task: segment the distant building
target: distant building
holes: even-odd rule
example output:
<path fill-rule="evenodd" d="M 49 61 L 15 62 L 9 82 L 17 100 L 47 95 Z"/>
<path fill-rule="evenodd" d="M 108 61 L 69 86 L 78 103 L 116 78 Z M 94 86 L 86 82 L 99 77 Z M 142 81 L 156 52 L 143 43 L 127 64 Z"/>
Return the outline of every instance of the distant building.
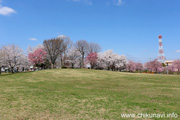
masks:
<path fill-rule="evenodd" d="M 166 60 L 165 62 L 166 66 L 168 63 L 168 66 L 171 66 L 172 65 L 174 61 L 172 60 Z"/>

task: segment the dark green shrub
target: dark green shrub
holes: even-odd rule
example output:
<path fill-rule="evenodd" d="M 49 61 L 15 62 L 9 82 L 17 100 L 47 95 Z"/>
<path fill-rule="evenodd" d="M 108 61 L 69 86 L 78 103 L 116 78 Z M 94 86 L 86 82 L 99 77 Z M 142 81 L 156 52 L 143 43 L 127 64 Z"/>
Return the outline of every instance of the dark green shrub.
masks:
<path fill-rule="evenodd" d="M 62 66 L 62 69 L 67 69 L 67 67 L 66 66 Z"/>

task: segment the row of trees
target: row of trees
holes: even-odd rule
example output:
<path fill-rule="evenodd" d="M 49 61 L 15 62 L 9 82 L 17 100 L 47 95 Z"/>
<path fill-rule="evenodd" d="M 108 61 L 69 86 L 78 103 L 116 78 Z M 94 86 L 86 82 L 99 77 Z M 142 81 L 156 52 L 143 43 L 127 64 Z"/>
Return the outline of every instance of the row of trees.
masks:
<path fill-rule="evenodd" d="M 144 64 L 131 61 L 127 61 L 125 56 L 114 53 L 113 54 L 113 50 L 108 50 L 104 52 L 100 52 L 101 50 L 101 46 L 96 43 L 90 43 L 85 40 L 80 40 L 75 43 L 72 42 L 69 37 L 65 36 L 60 36 L 52 39 L 44 40 L 43 45 L 39 45 L 35 47 L 29 47 L 27 51 L 27 53 L 24 53 L 22 49 L 17 46 L 13 45 L 3 46 L 0 50 L 0 73 L 1 71 L 1 67 L 4 66 L 9 67 L 9 68 L 13 74 L 14 71 L 19 71 L 20 68 L 23 72 L 23 70 L 28 69 L 32 65 L 39 67 L 40 66 L 44 68 L 50 68 L 52 69 L 62 67 L 80 68 L 89 67 L 93 69 L 105 69 L 115 71 L 121 71 L 138 72 L 147 71 L 160 73 L 168 69 L 171 73 L 176 71 L 180 72 L 180 60 L 175 61 L 172 66 L 166 67 L 158 61 L 156 60 L 148 62 Z"/>
<path fill-rule="evenodd" d="M 97 69 L 105 69 L 114 71 L 116 70 L 120 71 L 139 72 L 146 71 L 158 73 L 165 71 L 174 72 L 179 71 L 179 65 L 180 61 L 178 60 L 173 63 L 174 64 L 168 67 L 165 67 L 165 65 L 159 62 L 157 59 L 146 63 L 145 64 L 133 62 L 134 61 L 127 61 L 125 56 L 123 55 L 121 56 L 115 53 L 113 53 L 113 50 L 108 50 L 102 53 L 100 51 L 99 53 L 100 49 L 99 45 L 98 45 L 94 43 L 88 43 L 88 42 L 84 40 L 79 40 L 81 41 L 77 41 L 74 45 L 72 45 L 66 49 L 65 48 L 66 52 L 61 52 L 64 54 L 59 56 L 62 58 L 63 62 L 61 60 L 61 63 L 65 63 L 63 65 L 69 66 L 73 68 L 75 67 L 79 68 L 83 68 L 85 63 L 90 65 L 92 69 L 96 68 Z M 43 49 L 46 51 L 47 51 L 45 48 Z M 69 43 L 71 42 L 67 42 L 65 43 Z M 49 56 L 51 56 L 50 53 Z M 85 58 L 85 62 L 84 60 Z"/>
<path fill-rule="evenodd" d="M 126 70 L 132 72 L 138 72 L 147 71 L 157 73 L 167 72 L 171 73 L 178 72 L 176 73 L 180 74 L 180 60 L 175 60 L 172 65 L 168 66 L 167 66 L 163 63 L 164 64 L 160 63 L 156 58 L 155 60 L 145 63 L 145 64 L 133 62 L 134 61 L 128 61 L 128 62 L 126 66 Z"/>
<path fill-rule="evenodd" d="M 4 46 L 0 48 L 0 72 L 2 67 L 8 67 L 8 68 L 13 74 L 16 70 L 18 73 L 20 67 L 21 71 L 22 70 L 28 69 L 31 65 L 44 67 L 47 68 L 58 68 L 64 66 L 68 66 L 75 67 L 84 68 L 85 58 L 89 53 L 97 53 L 101 51 L 101 47 L 98 44 L 94 43 L 90 43 L 84 40 L 80 40 L 73 44 L 73 43 L 69 38 L 69 37 L 64 36 L 60 36 L 52 39 L 44 40 L 43 45 L 39 45 L 35 47 L 29 47 L 27 51 L 27 53 L 24 53 L 22 49 L 19 47 L 15 45 L 10 45 Z"/>
<path fill-rule="evenodd" d="M 46 58 L 51 65 L 52 70 L 55 66 L 59 66 L 56 64 L 60 63 L 59 67 L 60 66 L 68 66 L 70 63 L 73 68 L 76 64 L 77 67 L 77 61 L 78 63 L 80 68 L 84 68 L 84 59 L 88 54 L 93 53 L 97 53 L 101 51 L 101 47 L 98 44 L 94 43 L 89 43 L 85 40 L 81 40 L 77 41 L 74 45 L 73 42 L 67 37 L 65 36 L 61 37 L 60 35 L 60 37 L 48 40 L 45 40 L 43 43 L 43 48 L 46 53 Z"/>

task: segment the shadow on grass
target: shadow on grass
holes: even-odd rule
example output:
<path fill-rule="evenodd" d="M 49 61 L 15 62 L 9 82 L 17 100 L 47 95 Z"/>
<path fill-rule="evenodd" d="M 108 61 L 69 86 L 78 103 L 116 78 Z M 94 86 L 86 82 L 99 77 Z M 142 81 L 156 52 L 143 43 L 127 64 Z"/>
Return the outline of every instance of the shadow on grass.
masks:
<path fill-rule="evenodd" d="M 35 72 L 33 71 L 29 71 L 27 72 L 22 72 L 12 73 L 8 73 L 0 74 L 0 77 L 12 75 L 21 74 L 25 74 Z"/>

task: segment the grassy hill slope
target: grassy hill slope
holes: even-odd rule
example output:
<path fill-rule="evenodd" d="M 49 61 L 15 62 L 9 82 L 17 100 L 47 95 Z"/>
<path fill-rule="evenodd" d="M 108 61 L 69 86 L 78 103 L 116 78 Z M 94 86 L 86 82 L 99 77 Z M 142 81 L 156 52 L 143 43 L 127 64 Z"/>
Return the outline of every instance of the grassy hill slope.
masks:
<path fill-rule="evenodd" d="M 132 114 L 143 113 L 170 113 L 174 112 L 180 115 L 180 76 L 170 75 L 161 75 L 139 74 L 124 73 L 107 71 L 85 70 L 63 70 L 58 69 L 54 70 L 48 70 L 33 72 L 25 73 L 9 74 L 5 74 L 0 76 L 0 120 L 13 120 L 36 119 L 40 120 L 49 119 L 55 120 L 62 119 L 92 119 L 118 119 L 122 119 L 121 114 L 124 113 Z"/>

